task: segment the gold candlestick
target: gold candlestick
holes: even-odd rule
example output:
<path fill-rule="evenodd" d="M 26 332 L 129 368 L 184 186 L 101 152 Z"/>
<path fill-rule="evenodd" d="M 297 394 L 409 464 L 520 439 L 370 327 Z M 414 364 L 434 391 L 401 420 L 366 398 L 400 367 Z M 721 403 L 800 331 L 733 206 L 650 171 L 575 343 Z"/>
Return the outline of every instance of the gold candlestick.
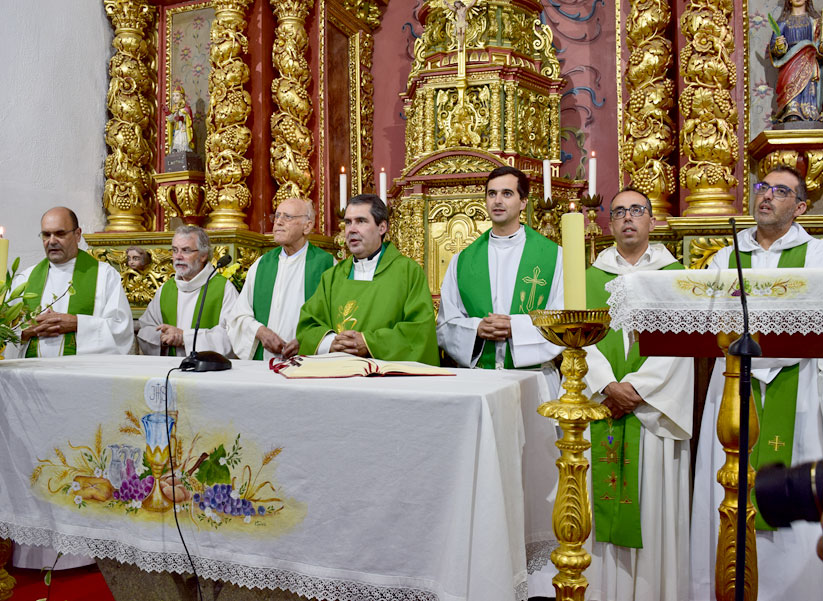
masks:
<path fill-rule="evenodd" d="M 558 601 L 583 601 L 588 583 L 582 572 L 591 564 L 591 556 L 582 548 L 591 532 L 592 516 L 587 484 L 588 460 L 584 453 L 592 444 L 582 436 L 589 422 L 610 417 L 610 411 L 603 405 L 594 402 L 581 392 L 586 388 L 583 379 L 588 370 L 583 347 L 597 343 L 604 338 L 609 329 L 610 320 L 607 309 L 590 310 L 537 310 L 529 313 L 533 323 L 549 342 L 566 347 L 562 354 L 561 373 L 566 377 L 563 386 L 566 391 L 559 400 L 544 403 L 537 410 L 540 415 L 557 420 L 563 432 L 563 437 L 555 443 L 562 453 L 556 464 L 559 471 L 559 487 L 552 518 L 554 531 L 560 545 L 551 553 L 551 560 L 559 571 L 553 580 Z"/>

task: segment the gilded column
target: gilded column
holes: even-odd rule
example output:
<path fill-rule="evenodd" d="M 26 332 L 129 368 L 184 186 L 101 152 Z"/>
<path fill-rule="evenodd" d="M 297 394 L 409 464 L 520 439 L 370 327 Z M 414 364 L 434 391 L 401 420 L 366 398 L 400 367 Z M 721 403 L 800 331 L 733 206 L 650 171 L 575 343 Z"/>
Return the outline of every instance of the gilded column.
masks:
<path fill-rule="evenodd" d="M 674 82 L 667 74 L 672 64 L 672 42 L 664 36 L 671 18 L 670 3 L 666 0 L 632 0 L 626 23 L 626 37 L 629 56 L 625 77 L 628 100 L 626 104 L 622 163 L 623 169 L 630 177 L 632 185 L 647 195 L 651 201 L 655 217 L 664 219 L 672 213 L 669 198 L 676 188 L 675 167 L 666 160 L 675 149 L 674 126 L 669 113 L 674 104 Z"/>
<path fill-rule="evenodd" d="M 359 48 L 358 55 L 359 60 L 357 67 L 359 71 L 358 79 L 361 92 L 360 97 L 360 105 L 358 108 L 360 137 L 360 174 L 362 190 L 375 189 L 373 140 L 374 136 L 374 79 L 371 71 L 373 62 L 374 44 L 374 36 L 366 31 L 359 31 L 357 35 Z"/>
<path fill-rule="evenodd" d="M 311 74 L 306 56 L 308 40 L 305 24 L 308 13 L 313 5 L 313 0 L 269 0 L 278 23 L 272 53 L 272 62 L 279 76 L 272 83 L 272 96 L 276 108 L 271 120 L 272 139 L 270 169 L 279 187 L 272 202 L 273 208 L 289 197 L 308 198 L 314 186 L 313 176 L 310 161 L 314 148 L 311 132 L 307 125 L 313 111 L 309 90 Z"/>
<path fill-rule="evenodd" d="M 210 102 L 207 123 L 206 158 L 206 203 L 211 211 L 207 227 L 214 229 L 247 229 L 245 210 L 250 203 L 251 195 L 245 180 L 251 174 L 252 162 L 244 156 L 251 142 L 251 131 L 245 124 L 251 109 L 251 97 L 244 87 L 249 78 L 249 69 L 242 57 L 248 52 L 248 41 L 244 32 L 247 26 L 246 13 L 254 0 L 212 0 L 215 15 L 210 34 L 210 51 L 211 73 L 209 79 Z"/>
<path fill-rule="evenodd" d="M 688 205 L 683 215 L 725 215 L 734 213 L 735 188 L 739 182 L 732 172 L 740 154 L 737 136 L 738 115 L 736 106 L 731 94 L 736 84 L 736 68 L 730 57 L 734 48 L 733 7 L 731 2 L 716 0 L 689 0 L 681 17 L 681 30 L 687 42 L 680 53 L 680 72 L 686 86 L 679 99 L 680 111 L 684 121 L 680 136 L 681 153 L 687 160 L 680 173 L 680 183 L 692 193 L 685 199 Z"/>
<path fill-rule="evenodd" d="M 489 150 L 492 152 L 500 152 L 502 149 L 502 134 L 501 111 L 501 86 L 499 80 L 495 80 L 490 84 L 491 90 L 491 138 Z"/>
<path fill-rule="evenodd" d="M 516 87 L 514 81 L 506 81 L 504 85 L 505 89 L 505 145 L 504 152 L 509 153 L 516 153 L 515 145 L 516 143 L 515 128 L 515 105 Z"/>
<path fill-rule="evenodd" d="M 425 138 L 425 152 L 431 152 L 435 150 L 435 145 L 434 132 L 436 123 L 434 101 L 434 88 L 428 86 L 425 90 L 425 114 L 424 118 Z"/>
<path fill-rule="evenodd" d="M 153 158 L 153 137 L 156 76 L 149 54 L 150 42 L 146 39 L 157 10 L 145 0 L 104 0 L 105 10 L 115 29 L 115 36 L 112 44 L 117 51 L 109 63 L 110 82 L 107 97 L 107 106 L 112 116 L 105 128 L 106 142 L 112 151 L 105 160 L 104 173 L 106 177 L 102 204 L 107 212 L 106 231 L 144 231 L 151 226 L 153 198 L 152 164 Z"/>

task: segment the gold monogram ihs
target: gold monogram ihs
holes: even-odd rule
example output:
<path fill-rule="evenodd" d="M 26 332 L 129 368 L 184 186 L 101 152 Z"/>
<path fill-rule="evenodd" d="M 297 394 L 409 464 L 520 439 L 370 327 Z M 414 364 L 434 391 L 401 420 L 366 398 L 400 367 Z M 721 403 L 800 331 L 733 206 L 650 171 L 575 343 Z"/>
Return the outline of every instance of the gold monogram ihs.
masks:
<path fill-rule="evenodd" d="M 356 324 L 358 320 L 353 316 L 358 307 L 356 300 L 350 300 L 344 305 L 338 307 L 337 326 L 336 324 L 335 331 L 339 334 L 345 330 L 353 328 Z M 346 326 L 350 323 L 350 327 Z"/>
<path fill-rule="evenodd" d="M 535 295 L 537 286 L 543 286 L 547 284 L 546 280 L 538 278 L 541 270 L 539 266 L 534 266 L 532 277 L 526 276 L 522 279 L 523 283 L 531 285 L 528 301 L 524 311 L 523 303 L 525 300 L 525 290 L 520 291 L 520 309 L 521 313 L 526 313 L 538 307 L 542 306 L 543 302 L 543 295 L 539 296 L 535 306 Z"/>

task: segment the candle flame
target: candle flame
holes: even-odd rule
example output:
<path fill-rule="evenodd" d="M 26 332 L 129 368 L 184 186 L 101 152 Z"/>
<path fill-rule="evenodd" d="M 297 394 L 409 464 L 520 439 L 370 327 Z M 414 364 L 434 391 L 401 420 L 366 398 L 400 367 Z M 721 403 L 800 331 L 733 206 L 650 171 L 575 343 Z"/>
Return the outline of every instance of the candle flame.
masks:
<path fill-rule="evenodd" d="M 576 210 L 576 206 L 574 202 L 570 202 L 569 205 L 569 211 L 571 212 L 575 212 Z"/>
<path fill-rule="evenodd" d="M 3 238 L 4 236 L 5 230 L 3 226 L 0 226 L 0 238 Z"/>
<path fill-rule="evenodd" d="M 381 167 L 381 172 L 385 172 L 385 168 L 383 167 Z"/>
<path fill-rule="evenodd" d="M 345 167 L 343 166 L 341 166 L 341 174 L 344 174 L 345 172 Z"/>
<path fill-rule="evenodd" d="M 596 158 L 596 153 L 593 149 L 591 155 L 592 158 Z"/>

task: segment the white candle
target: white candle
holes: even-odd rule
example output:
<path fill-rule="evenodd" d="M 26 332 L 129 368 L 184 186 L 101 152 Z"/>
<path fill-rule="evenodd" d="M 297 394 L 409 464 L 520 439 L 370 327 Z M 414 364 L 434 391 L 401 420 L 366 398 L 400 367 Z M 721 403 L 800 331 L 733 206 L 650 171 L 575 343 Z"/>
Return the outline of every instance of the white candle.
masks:
<path fill-rule="evenodd" d="M 347 203 L 347 177 L 345 173 L 345 167 L 341 167 L 341 172 L 339 178 L 339 203 L 341 211 L 345 211 Z"/>
<path fill-rule="evenodd" d="M 596 186 L 597 168 L 596 156 L 595 151 L 592 151 L 590 161 L 589 159 L 588 186 L 588 192 L 589 196 L 593 197 L 596 193 Z"/>
<path fill-rule="evenodd" d="M 6 281 L 9 245 L 9 240 L 3 238 L 4 228 L 0 225 L 0 284 Z"/>
<path fill-rule="evenodd" d="M 381 172 L 379 174 L 379 196 L 383 201 L 386 206 L 387 204 L 387 175 L 384 168 L 381 168 Z"/>
<path fill-rule="evenodd" d="M 551 195 L 552 192 L 551 187 L 551 163 L 549 159 L 543 159 L 543 178 L 544 196 L 544 200 L 548 199 Z"/>

